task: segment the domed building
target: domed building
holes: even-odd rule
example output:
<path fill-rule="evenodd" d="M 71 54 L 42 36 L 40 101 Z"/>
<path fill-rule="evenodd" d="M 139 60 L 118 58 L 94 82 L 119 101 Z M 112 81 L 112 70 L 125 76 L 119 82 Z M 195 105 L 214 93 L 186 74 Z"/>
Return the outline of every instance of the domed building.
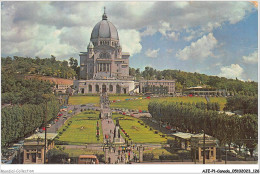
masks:
<path fill-rule="evenodd" d="M 105 92 L 115 94 L 128 94 L 139 93 L 139 91 L 142 93 L 146 93 L 175 94 L 175 80 L 148 80 L 137 82 L 133 82 L 133 77 L 129 76 L 129 60 L 130 54 L 122 51 L 122 49 L 117 29 L 109 20 L 105 12 L 103 13 L 102 20 L 95 25 L 92 31 L 90 41 L 87 48 L 87 52 L 81 52 L 79 56 L 80 56 L 80 80 L 74 80 L 73 85 L 77 92 L 83 94 L 90 93 L 94 94 L 101 93 Z"/>
<path fill-rule="evenodd" d="M 115 26 L 109 21 L 107 16 L 105 12 L 104 13 L 101 21 L 96 24 L 92 31 L 90 41 L 88 45 L 88 52 L 81 52 L 80 57 L 80 79 L 90 80 L 91 79 L 129 79 L 129 58 L 130 54 L 122 52 L 122 49 L 120 45 L 119 37 L 118 32 Z"/>
<path fill-rule="evenodd" d="M 74 87 L 78 92 L 83 94 L 88 93 L 97 93 L 104 92 L 117 94 L 123 93 L 127 94 L 136 91 L 135 83 L 132 77 L 129 76 L 129 60 L 130 54 L 122 51 L 122 46 L 121 48 L 118 32 L 115 26 L 109 21 L 107 16 L 105 12 L 103 13 L 102 20 L 95 25 L 92 31 L 90 41 L 87 48 L 87 52 L 81 52 L 79 56 L 80 56 L 80 80 L 74 80 Z"/>

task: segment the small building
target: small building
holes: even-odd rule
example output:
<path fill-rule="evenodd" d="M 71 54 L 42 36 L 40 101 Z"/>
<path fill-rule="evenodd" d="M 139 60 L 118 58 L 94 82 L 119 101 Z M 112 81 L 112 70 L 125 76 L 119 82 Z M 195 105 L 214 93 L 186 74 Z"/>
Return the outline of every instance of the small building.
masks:
<path fill-rule="evenodd" d="M 44 141 L 45 137 L 45 133 L 37 133 L 25 139 L 23 148 L 24 150 L 24 164 L 43 164 L 44 162 L 44 145 L 45 145 Z M 47 133 L 47 145 L 46 154 L 47 152 L 47 151 L 54 148 L 54 138 L 58 135 L 55 133 Z"/>
<path fill-rule="evenodd" d="M 203 153 L 204 140 L 204 136 L 201 132 L 201 134 L 198 134 L 191 136 L 190 141 L 192 153 L 193 160 L 194 159 L 198 160 L 198 162 L 202 162 L 203 160 L 204 151 Z M 212 162 L 216 161 L 216 139 L 213 137 L 206 134 L 205 135 L 205 162 Z"/>
<path fill-rule="evenodd" d="M 175 92 L 175 80 L 142 80 L 139 82 L 140 86 L 140 93 L 144 93 L 161 94 L 174 94 Z"/>
<path fill-rule="evenodd" d="M 55 93 L 67 93 L 68 89 L 70 89 L 70 86 L 72 86 L 72 84 L 56 84 L 54 90 Z"/>
<path fill-rule="evenodd" d="M 190 133 L 176 132 L 178 133 L 174 133 L 172 134 L 174 137 L 176 142 L 177 140 L 178 144 L 178 147 L 182 149 L 189 150 L 190 150 L 190 140 L 191 136 L 195 135 Z"/>
<path fill-rule="evenodd" d="M 207 96 L 205 95 L 213 96 L 231 96 L 234 94 L 231 92 L 226 91 L 228 90 L 223 89 L 209 88 L 205 86 L 198 86 L 194 87 L 190 87 L 185 89 L 184 94 L 189 95 Z"/>

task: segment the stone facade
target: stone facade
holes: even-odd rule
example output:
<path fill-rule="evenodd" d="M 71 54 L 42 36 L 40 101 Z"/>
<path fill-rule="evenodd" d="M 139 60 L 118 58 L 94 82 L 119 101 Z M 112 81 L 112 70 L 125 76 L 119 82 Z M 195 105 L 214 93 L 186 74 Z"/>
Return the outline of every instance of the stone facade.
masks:
<path fill-rule="evenodd" d="M 90 42 L 87 49 L 87 52 L 81 52 L 79 56 L 80 56 L 80 80 L 75 80 L 73 84 L 78 93 L 87 94 L 87 93 L 96 94 L 104 92 L 115 94 L 127 94 L 132 93 L 135 87 L 134 83 L 133 78 L 129 76 L 129 60 L 130 54 L 122 51 L 117 30 L 115 26 L 107 20 L 107 17 L 105 11 L 103 15 L 101 21 L 96 24 L 92 31 L 91 36 Z"/>
<path fill-rule="evenodd" d="M 135 84 L 134 81 L 116 80 L 75 80 L 74 83 L 74 88 L 79 90 L 78 91 L 78 92 L 84 94 L 98 94 L 102 92 L 106 92 L 112 94 L 127 94 L 131 93 L 134 89 L 135 88 Z"/>
<path fill-rule="evenodd" d="M 129 60 L 130 54 L 128 53 L 122 52 L 122 49 L 120 45 L 118 34 L 116 27 L 112 23 L 108 21 L 105 12 L 102 17 L 102 21 L 96 24 L 92 31 L 90 42 L 88 46 L 88 52 L 81 52 L 80 57 L 80 79 L 88 80 L 93 79 L 126 79 L 129 75 Z"/>

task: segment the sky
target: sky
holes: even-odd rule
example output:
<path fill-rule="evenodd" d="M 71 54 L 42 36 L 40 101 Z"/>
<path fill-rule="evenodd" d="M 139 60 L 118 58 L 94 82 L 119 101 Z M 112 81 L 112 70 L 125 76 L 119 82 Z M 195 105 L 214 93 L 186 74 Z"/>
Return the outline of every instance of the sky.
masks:
<path fill-rule="evenodd" d="M 71 56 L 79 60 L 79 52 L 87 51 L 87 46 L 90 40 L 90 36 L 95 24 L 101 21 L 105 6 L 108 20 L 114 24 L 118 30 L 120 41 L 123 51 L 131 53 L 130 60 L 130 67 L 144 69 L 144 67 L 149 66 L 159 70 L 168 69 L 176 69 L 188 72 L 193 72 L 230 78 L 236 78 L 246 81 L 250 80 L 258 81 L 258 7 L 253 3 L 244 1 L 216 2 L 144 2 L 76 2 L 72 1 L 60 2 L 36 2 L 1 2 L 1 56 L 22 56 L 46 58 L 53 54 L 57 60 L 68 60 Z"/>

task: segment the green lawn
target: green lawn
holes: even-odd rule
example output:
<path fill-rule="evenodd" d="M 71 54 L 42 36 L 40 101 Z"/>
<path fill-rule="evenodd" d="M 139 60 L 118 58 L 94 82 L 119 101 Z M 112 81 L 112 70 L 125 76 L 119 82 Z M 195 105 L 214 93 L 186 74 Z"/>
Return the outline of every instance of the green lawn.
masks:
<path fill-rule="evenodd" d="M 100 100 L 100 96 L 98 95 L 94 96 L 70 96 L 69 99 L 69 104 L 74 105 L 78 105 L 92 103 L 99 104 Z M 135 96 L 121 95 L 123 96 L 119 95 L 111 95 L 110 97 L 109 95 L 109 100 L 123 100 L 131 98 L 135 98 Z"/>
<path fill-rule="evenodd" d="M 72 105 L 90 104 L 89 103 L 99 104 L 100 97 L 98 96 L 70 96 L 69 99 L 69 104 Z"/>
<path fill-rule="evenodd" d="M 68 149 L 62 150 L 70 155 L 68 156 L 71 157 L 78 157 L 80 155 L 91 155 L 95 154 L 94 155 L 98 154 L 102 155 L 100 154 L 104 154 L 104 153 L 103 151 L 93 150 L 88 149 L 84 148 L 85 149 Z"/>
<path fill-rule="evenodd" d="M 112 108 L 124 108 L 129 109 L 144 110 L 148 110 L 148 106 L 149 102 L 154 101 L 164 101 L 175 102 L 179 102 L 192 103 L 201 102 L 201 101 L 206 103 L 206 99 L 202 97 L 163 97 L 165 98 L 160 98 L 142 99 L 134 100 L 124 101 L 113 103 L 111 105 Z M 213 102 L 217 102 L 220 104 L 220 108 L 222 111 L 226 102 L 226 98 L 222 97 L 210 97 L 210 101 Z"/>
<path fill-rule="evenodd" d="M 69 144 L 79 144 L 98 143 L 103 143 L 103 139 L 101 123 L 99 119 L 98 121 L 99 113 L 97 112 L 90 111 L 86 111 L 84 112 L 74 116 L 68 120 L 67 120 L 66 124 L 62 126 L 59 130 L 60 133 L 68 124 L 70 120 L 71 121 L 72 121 L 71 125 L 67 128 L 59 138 L 60 139 L 57 140 L 66 142 Z M 97 121 L 99 122 L 100 139 L 98 142 L 96 135 L 96 127 Z"/>
<path fill-rule="evenodd" d="M 162 133 L 158 131 L 158 135 L 153 132 L 156 130 L 153 130 L 151 131 L 149 126 L 145 127 L 145 123 L 144 126 L 137 122 L 139 121 L 142 123 L 143 123 L 141 120 L 133 117 L 120 115 L 118 114 L 113 114 L 113 119 L 119 119 L 119 123 L 120 125 L 130 137 L 133 143 L 151 143 L 155 144 L 160 143 L 166 143 L 167 141 L 166 137 L 164 138 L 161 137 Z"/>

